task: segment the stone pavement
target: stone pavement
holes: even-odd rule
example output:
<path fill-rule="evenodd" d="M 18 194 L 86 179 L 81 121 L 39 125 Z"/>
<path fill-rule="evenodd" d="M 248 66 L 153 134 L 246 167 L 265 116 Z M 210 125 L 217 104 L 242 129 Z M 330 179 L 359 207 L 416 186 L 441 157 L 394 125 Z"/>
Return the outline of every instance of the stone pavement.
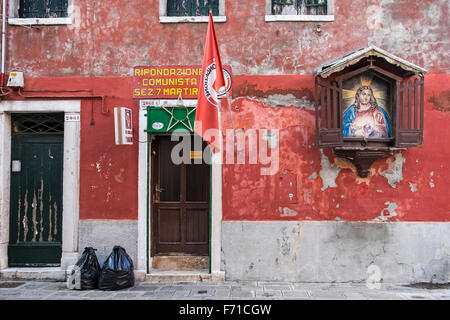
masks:
<path fill-rule="evenodd" d="M 0 280 L 0 300 L 331 300 L 450 300 L 450 285 L 433 285 L 429 284 L 415 285 L 387 284 L 381 283 L 379 288 L 368 288 L 377 285 L 373 284 L 368 286 L 364 283 L 307 283 L 263 281 L 188 282 L 136 282 L 133 287 L 116 291 L 88 290 L 72 290 L 67 288 L 65 282 L 25 280 Z"/>

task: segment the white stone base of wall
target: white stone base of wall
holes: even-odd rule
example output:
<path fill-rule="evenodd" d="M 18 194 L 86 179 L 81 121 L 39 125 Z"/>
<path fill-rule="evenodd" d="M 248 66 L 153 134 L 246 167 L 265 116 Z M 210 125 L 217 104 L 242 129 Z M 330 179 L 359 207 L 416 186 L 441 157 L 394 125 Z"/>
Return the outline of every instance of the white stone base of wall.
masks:
<path fill-rule="evenodd" d="M 388 283 L 418 283 L 422 282 L 447 283 L 450 279 L 450 223 L 410 222 L 393 222 L 387 223 L 365 222 L 321 222 L 315 221 L 285 222 L 223 221 L 222 226 L 222 246 L 221 269 L 225 271 L 227 280 L 264 280 L 314 282 L 372 282 L 376 281 Z"/>

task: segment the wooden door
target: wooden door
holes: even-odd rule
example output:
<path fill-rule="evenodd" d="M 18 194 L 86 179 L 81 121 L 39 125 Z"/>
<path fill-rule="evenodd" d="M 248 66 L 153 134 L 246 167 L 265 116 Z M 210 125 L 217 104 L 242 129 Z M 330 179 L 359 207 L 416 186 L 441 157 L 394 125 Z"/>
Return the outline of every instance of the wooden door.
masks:
<path fill-rule="evenodd" d="M 194 135 L 190 135 L 191 147 L 190 153 L 181 164 L 176 164 L 171 158 L 172 148 L 180 142 L 172 141 L 170 136 L 157 136 L 152 145 L 152 255 L 169 255 L 173 254 L 204 255 L 209 255 L 209 218 L 210 180 L 210 166 L 202 160 L 197 160 L 195 164 L 193 158 L 201 156 L 205 143 L 202 144 L 202 149 L 194 150 Z"/>
<path fill-rule="evenodd" d="M 63 143 L 63 114 L 48 116 L 38 114 L 35 118 L 29 115 L 13 116 L 13 128 L 11 154 L 12 165 L 11 170 L 10 223 L 10 238 L 8 248 L 8 266 L 56 266 L 60 264 L 61 256 L 62 231 Z"/>

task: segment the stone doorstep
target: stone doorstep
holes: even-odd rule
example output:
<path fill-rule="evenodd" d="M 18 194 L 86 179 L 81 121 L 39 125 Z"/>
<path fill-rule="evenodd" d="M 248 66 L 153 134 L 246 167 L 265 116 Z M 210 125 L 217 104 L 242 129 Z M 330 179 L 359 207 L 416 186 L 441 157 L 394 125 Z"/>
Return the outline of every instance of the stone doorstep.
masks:
<path fill-rule="evenodd" d="M 206 271 L 169 271 L 164 271 L 152 270 L 152 272 L 145 275 L 145 279 L 143 282 L 147 283 L 156 282 L 180 282 L 184 281 L 193 282 L 221 282 L 225 281 L 225 273 L 223 272 L 211 273 L 211 274 Z"/>
<path fill-rule="evenodd" d="M 169 271 L 173 270 L 186 271 L 193 271 L 202 269 L 207 270 L 209 266 L 209 256 L 202 256 L 180 255 L 174 255 L 170 256 L 156 256 L 152 257 L 152 269 L 156 269 L 162 271 Z"/>
<path fill-rule="evenodd" d="M 62 281 L 66 281 L 66 271 L 58 267 L 44 268 L 32 267 L 30 268 L 8 268 L 0 270 L 0 279 L 13 280 L 34 280 L 38 281 L 41 280 Z"/>
<path fill-rule="evenodd" d="M 59 267 L 31 267 L 29 268 L 7 268 L 0 270 L 0 280 L 17 280 L 52 281 L 56 281 L 65 282 L 67 278 L 71 271 L 71 269 L 63 270 Z M 134 270 L 135 278 L 135 282 L 140 282 L 145 281 L 146 277 L 145 271 L 138 270 Z"/>

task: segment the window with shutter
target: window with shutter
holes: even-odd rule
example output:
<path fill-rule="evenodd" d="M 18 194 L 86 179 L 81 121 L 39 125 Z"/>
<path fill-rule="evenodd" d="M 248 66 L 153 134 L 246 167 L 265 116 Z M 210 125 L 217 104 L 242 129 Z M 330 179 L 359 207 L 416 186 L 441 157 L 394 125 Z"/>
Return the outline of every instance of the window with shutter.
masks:
<path fill-rule="evenodd" d="M 219 15 L 219 0 L 167 0 L 167 16 L 208 16 L 211 9 L 213 15 Z"/>
<path fill-rule="evenodd" d="M 266 10 L 265 21 L 334 21 L 334 0 L 266 0 Z"/>
<path fill-rule="evenodd" d="M 68 13 L 67 14 L 68 4 L 68 0 L 20 0 L 18 14 L 19 12 L 19 18 L 52 18 L 67 17 Z"/>
<path fill-rule="evenodd" d="M 207 23 L 209 18 L 209 12 L 211 11 L 214 18 L 214 22 L 226 22 L 225 9 L 225 0 L 159 0 L 159 23 L 191 23 L 189 22 L 198 23 Z"/>
<path fill-rule="evenodd" d="M 335 155 L 350 160 L 356 167 L 359 175 L 363 177 L 368 175 L 371 164 L 380 157 L 385 157 L 402 148 L 422 146 L 423 137 L 424 97 L 424 74 L 426 70 L 393 55 L 379 48 L 372 46 L 355 52 L 333 61 L 325 64 L 318 68 L 315 81 L 316 140 L 318 147 L 332 147 Z"/>
<path fill-rule="evenodd" d="M 13 25 L 23 25 L 27 26 L 34 25 L 67 25 L 73 23 L 74 0 L 8 0 L 8 24 Z"/>
<path fill-rule="evenodd" d="M 327 15 L 327 0 L 272 0 L 272 14 L 288 14 L 311 15 Z"/>

